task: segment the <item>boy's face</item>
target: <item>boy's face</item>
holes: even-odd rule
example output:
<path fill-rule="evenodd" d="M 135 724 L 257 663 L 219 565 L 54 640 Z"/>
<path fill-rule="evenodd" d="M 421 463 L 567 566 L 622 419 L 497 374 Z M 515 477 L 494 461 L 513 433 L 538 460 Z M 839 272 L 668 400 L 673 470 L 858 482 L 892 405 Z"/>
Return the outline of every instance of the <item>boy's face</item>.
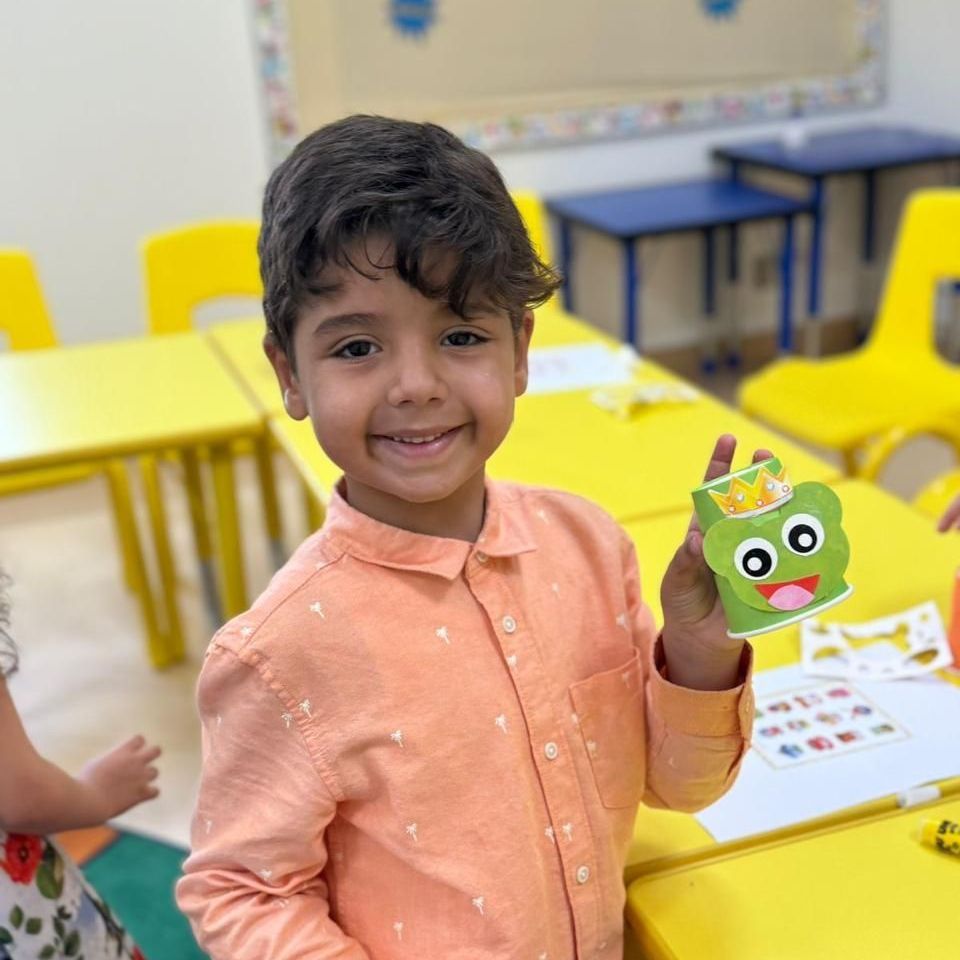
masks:
<path fill-rule="evenodd" d="M 282 351 L 268 344 L 267 350 L 279 380 L 288 414 L 299 420 L 309 416 L 324 452 L 344 471 L 351 505 L 395 526 L 466 539 L 474 537 L 482 514 L 484 465 L 506 435 L 512 421 L 515 398 L 526 388 L 528 347 L 533 321 L 528 313 L 516 335 L 506 313 L 478 306 L 467 321 L 455 315 L 444 302 L 427 298 L 401 280 L 393 270 L 371 267 L 367 262 L 392 264 L 393 249 L 383 241 L 370 240 L 349 255 L 370 277 L 345 268 L 331 267 L 319 280 L 331 293 L 316 298 L 301 310 L 293 337 L 294 371 Z"/>

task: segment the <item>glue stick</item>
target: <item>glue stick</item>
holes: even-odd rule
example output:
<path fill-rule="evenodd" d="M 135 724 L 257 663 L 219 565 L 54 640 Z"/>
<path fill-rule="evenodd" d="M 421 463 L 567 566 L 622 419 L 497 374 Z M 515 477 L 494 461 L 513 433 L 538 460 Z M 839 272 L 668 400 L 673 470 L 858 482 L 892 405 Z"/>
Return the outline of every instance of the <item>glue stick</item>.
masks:
<path fill-rule="evenodd" d="M 952 855 L 960 857 L 960 824 L 946 819 L 942 820 L 926 819 L 921 822 L 920 831 L 920 842 Z"/>

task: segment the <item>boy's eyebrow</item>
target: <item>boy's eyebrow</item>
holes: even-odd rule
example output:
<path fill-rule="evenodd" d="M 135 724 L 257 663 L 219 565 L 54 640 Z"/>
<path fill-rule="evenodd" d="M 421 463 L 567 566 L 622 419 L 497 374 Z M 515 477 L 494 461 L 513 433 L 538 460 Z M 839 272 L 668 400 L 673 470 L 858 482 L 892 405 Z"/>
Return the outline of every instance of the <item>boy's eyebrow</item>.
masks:
<path fill-rule="evenodd" d="M 376 323 L 379 318 L 376 314 L 351 312 L 323 318 L 318 322 L 313 331 L 314 336 L 327 333 L 333 330 L 359 326 L 368 327 Z"/>

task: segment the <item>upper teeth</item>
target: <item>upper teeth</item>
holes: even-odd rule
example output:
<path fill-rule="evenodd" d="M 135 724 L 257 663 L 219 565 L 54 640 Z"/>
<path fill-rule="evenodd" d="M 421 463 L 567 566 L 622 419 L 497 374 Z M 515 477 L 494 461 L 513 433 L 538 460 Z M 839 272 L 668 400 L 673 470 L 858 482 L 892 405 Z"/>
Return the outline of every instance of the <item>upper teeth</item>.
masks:
<path fill-rule="evenodd" d="M 413 437 L 407 437 L 391 436 L 391 440 L 398 442 L 419 444 L 431 442 L 437 439 L 443 435 L 442 432 L 431 436 L 415 438 Z"/>

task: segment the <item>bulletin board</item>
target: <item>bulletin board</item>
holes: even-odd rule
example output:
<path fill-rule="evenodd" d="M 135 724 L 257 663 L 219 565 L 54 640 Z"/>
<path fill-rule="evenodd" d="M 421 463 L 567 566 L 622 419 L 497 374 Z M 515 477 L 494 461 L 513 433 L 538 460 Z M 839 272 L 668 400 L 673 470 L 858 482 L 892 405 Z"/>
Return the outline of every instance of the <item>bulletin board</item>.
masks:
<path fill-rule="evenodd" d="M 254 0 L 262 80 L 276 152 L 281 156 L 298 137 L 325 122 L 350 113 L 365 112 L 440 122 L 483 150 L 497 150 L 645 134 L 715 124 L 774 119 L 878 102 L 883 94 L 885 8 L 880 0 L 568 0 Z"/>

